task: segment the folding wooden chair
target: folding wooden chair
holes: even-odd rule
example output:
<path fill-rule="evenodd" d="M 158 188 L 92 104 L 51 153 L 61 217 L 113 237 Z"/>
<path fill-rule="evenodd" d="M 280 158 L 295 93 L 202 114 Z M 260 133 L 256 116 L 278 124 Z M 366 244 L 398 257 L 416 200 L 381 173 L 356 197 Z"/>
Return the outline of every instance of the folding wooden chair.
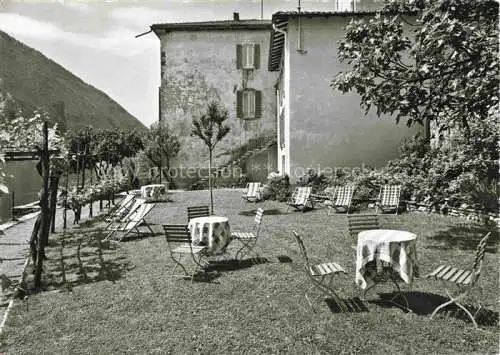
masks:
<path fill-rule="evenodd" d="M 351 237 L 357 242 L 357 237 L 359 232 L 366 230 L 379 229 L 380 225 L 378 215 L 374 214 L 351 214 L 347 216 L 348 228 L 348 232 Z"/>
<path fill-rule="evenodd" d="M 163 225 L 164 231 L 171 258 L 175 263 L 175 265 L 171 272 L 171 277 L 178 276 L 190 277 L 193 282 L 194 277 L 200 270 L 203 271 L 208 262 L 205 258 L 206 256 L 205 252 L 207 248 L 206 246 L 197 246 L 192 244 L 192 240 L 187 225 L 173 224 Z M 194 264 L 194 268 L 189 272 L 185 265 L 182 262 L 182 256 L 190 256 Z M 176 269 L 180 266 L 184 272 L 184 274 L 174 274 Z"/>
<path fill-rule="evenodd" d="M 261 200 L 260 191 L 261 183 L 259 182 L 249 182 L 251 183 L 247 183 L 246 189 L 247 189 L 246 193 L 241 196 L 242 200 L 242 204 L 241 207 L 243 207 L 243 203 L 244 201 L 257 203 L 256 202 L 260 200 Z"/>
<path fill-rule="evenodd" d="M 384 185 L 380 191 L 379 197 L 379 201 L 377 205 L 377 212 L 380 210 L 382 213 L 390 211 L 394 211 L 396 215 L 398 214 L 399 204 L 400 203 L 401 185 Z"/>
<path fill-rule="evenodd" d="M 432 319 L 437 312 L 447 306 L 454 303 L 466 313 L 472 321 L 476 329 L 479 329 L 475 319 L 481 307 L 481 305 L 478 300 L 478 309 L 473 316 L 469 310 L 465 306 L 458 302 L 469 295 L 469 293 L 477 282 L 479 278 L 485 254 L 485 250 L 486 244 L 492 232 L 489 232 L 482 238 L 478 244 L 474 261 L 471 269 L 459 269 L 459 268 L 447 265 L 441 265 L 424 277 L 432 277 L 437 280 L 454 284 L 457 288 L 459 292 L 455 295 L 452 295 L 446 287 L 445 290 L 450 299 L 435 308 L 430 318 Z"/>
<path fill-rule="evenodd" d="M 291 197 L 287 203 L 287 211 L 290 206 L 294 207 L 294 208 L 302 211 L 303 213 L 307 205 L 308 201 L 312 209 L 313 207 L 314 209 L 314 204 L 310 196 L 312 189 L 312 187 L 297 187 Z"/>
<path fill-rule="evenodd" d="M 110 240 L 116 232 L 124 232 L 116 241 L 121 242 L 129 233 L 136 232 L 139 236 L 142 232 L 138 228 L 144 225 L 149 230 L 151 234 L 155 234 L 151 227 L 146 221 L 145 218 L 154 207 L 156 205 L 149 203 L 143 203 L 126 219 L 115 227 L 109 228 L 110 232 L 104 240 Z"/>
<path fill-rule="evenodd" d="M 333 298 L 342 311 L 348 312 L 348 308 L 344 301 L 337 295 L 336 291 L 332 288 L 331 284 L 335 275 L 341 273 L 347 274 L 346 272 L 339 263 L 329 262 L 317 264 L 311 264 L 311 263 L 302 240 L 297 232 L 293 231 L 292 232 L 293 237 L 299 246 L 301 257 L 302 255 L 306 275 L 313 285 L 324 294 Z M 314 307 L 306 293 L 306 298 L 313 311 Z"/>
<path fill-rule="evenodd" d="M 336 212 L 346 212 L 348 215 L 350 210 L 355 187 L 352 185 L 347 185 L 342 187 L 338 187 L 335 192 L 335 197 L 331 204 L 327 205 L 329 206 L 328 217 L 331 213 L 332 209 L 335 209 Z"/>
<path fill-rule="evenodd" d="M 255 216 L 253 230 L 250 232 L 235 232 L 231 233 L 231 239 L 236 240 L 242 243 L 242 245 L 235 255 L 235 259 L 239 259 L 238 256 L 243 255 L 243 251 L 248 251 L 248 253 L 253 253 L 258 260 L 259 256 L 255 249 L 254 249 L 256 245 L 259 234 L 263 216 L 264 210 L 260 207 L 257 211 Z"/>
<path fill-rule="evenodd" d="M 210 206 L 190 206 L 192 207 L 187 207 L 188 221 L 192 219 L 193 218 L 210 216 L 209 207 Z"/>

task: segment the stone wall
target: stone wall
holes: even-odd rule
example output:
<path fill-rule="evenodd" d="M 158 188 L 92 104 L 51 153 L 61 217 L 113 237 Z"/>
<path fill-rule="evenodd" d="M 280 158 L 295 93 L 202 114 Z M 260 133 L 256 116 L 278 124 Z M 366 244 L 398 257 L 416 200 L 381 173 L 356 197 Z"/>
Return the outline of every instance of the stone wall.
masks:
<path fill-rule="evenodd" d="M 161 120 L 167 123 L 180 135 L 182 147 L 178 158 L 174 162 L 174 166 L 207 166 L 208 150 L 198 138 L 190 136 L 192 118 L 198 117 L 205 111 L 209 102 L 214 99 L 219 101 L 229 112 L 228 124 L 231 129 L 230 134 L 220 142 L 215 151 L 216 161 L 226 158 L 223 153 L 244 144 L 248 139 L 264 135 L 275 134 L 275 99 L 274 86 L 277 74 L 267 71 L 267 62 L 269 46 L 269 30 L 213 30 L 209 31 L 180 31 L 168 32 L 161 37 L 162 64 L 161 73 L 160 104 Z M 254 120 L 242 120 L 236 117 L 236 92 L 245 86 L 262 91 L 262 117 Z M 260 44 L 260 68 L 245 76 L 242 70 L 236 68 L 236 45 L 246 42 Z"/>

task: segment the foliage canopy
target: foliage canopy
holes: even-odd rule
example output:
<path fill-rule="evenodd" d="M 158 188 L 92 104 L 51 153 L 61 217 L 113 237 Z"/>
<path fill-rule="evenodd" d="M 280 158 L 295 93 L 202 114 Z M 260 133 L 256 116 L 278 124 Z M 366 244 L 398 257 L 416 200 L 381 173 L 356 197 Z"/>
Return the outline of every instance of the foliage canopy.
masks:
<path fill-rule="evenodd" d="M 498 2 L 493 0 L 396 0 L 387 5 L 373 18 L 352 20 L 345 28 L 345 39 L 339 44 L 339 60 L 350 65 L 350 70 L 339 74 L 332 80 L 331 86 L 345 93 L 354 89 L 361 97 L 361 105 L 367 113 L 373 106 L 378 114 L 393 114 L 398 122 L 406 118 L 407 124 L 422 123 L 428 119 L 436 122 L 439 128 L 447 128 L 454 125 L 467 132 L 470 120 L 485 120 L 490 109 L 498 105 L 499 66 L 498 51 Z"/>

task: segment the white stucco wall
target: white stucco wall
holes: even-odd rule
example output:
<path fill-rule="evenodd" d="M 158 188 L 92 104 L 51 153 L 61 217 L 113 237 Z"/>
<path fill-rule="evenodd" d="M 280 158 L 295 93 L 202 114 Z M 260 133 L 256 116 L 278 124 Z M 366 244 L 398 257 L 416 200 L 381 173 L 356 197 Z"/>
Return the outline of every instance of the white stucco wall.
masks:
<path fill-rule="evenodd" d="M 343 27 L 350 19 L 346 17 L 337 17 L 321 18 L 317 17 L 312 19 L 301 19 L 302 36 L 301 41 L 303 52 L 298 52 L 298 22 L 296 18 L 289 21 L 288 30 L 290 81 L 289 87 L 290 163 L 288 172 L 292 180 L 299 178 L 309 167 L 319 171 L 328 168 L 359 167 L 366 165 L 382 167 L 389 160 L 398 157 L 398 148 L 403 137 L 413 135 L 423 127 L 408 128 L 404 122 L 397 125 L 392 117 L 378 118 L 373 112 L 365 116 L 360 108 L 360 97 L 353 93 L 345 95 L 331 88 L 330 82 L 338 72 L 348 69 L 337 61 L 337 43 L 343 36 Z"/>

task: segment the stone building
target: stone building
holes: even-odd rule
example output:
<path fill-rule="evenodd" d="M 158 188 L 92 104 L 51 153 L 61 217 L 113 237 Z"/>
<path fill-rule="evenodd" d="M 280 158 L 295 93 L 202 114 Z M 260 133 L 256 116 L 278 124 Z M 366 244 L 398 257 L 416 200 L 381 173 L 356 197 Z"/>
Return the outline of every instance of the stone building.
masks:
<path fill-rule="evenodd" d="M 228 124 L 232 130 L 218 145 L 214 154 L 216 166 L 229 165 L 242 168 L 252 179 L 264 179 L 268 172 L 276 170 L 276 100 L 274 90 L 277 73 L 268 71 L 267 64 L 271 26 L 270 20 L 240 20 L 238 14 L 234 12 L 232 20 L 218 21 L 156 24 L 150 27 L 161 41 L 161 85 L 159 89 L 159 102 L 160 122 L 167 124 L 182 138 L 182 149 L 175 164 L 179 166 L 199 168 L 208 167 L 208 150 L 198 138 L 190 136 L 192 119 L 201 115 L 206 109 L 209 101 L 218 100 L 229 112 Z"/>
<path fill-rule="evenodd" d="M 364 114 L 360 107 L 360 97 L 354 93 L 346 95 L 331 88 L 330 83 L 336 74 L 349 68 L 337 60 L 337 44 L 344 36 L 344 27 L 352 18 L 374 16 L 374 10 L 332 12 L 276 12 L 270 20 L 240 20 L 235 13 L 233 20 L 186 23 L 157 24 L 150 27 L 161 41 L 160 121 L 166 123 L 180 134 L 183 140 L 182 153 L 177 163 L 186 166 L 206 167 L 208 156 L 207 150 L 197 138 L 189 136 L 192 118 L 201 114 L 212 99 L 220 101 L 229 111 L 231 132 L 220 144 L 215 154 L 218 158 L 215 166 L 226 166 L 228 162 L 240 166 L 250 179 L 263 181 L 269 172 L 274 171 L 288 174 L 293 182 L 311 169 L 328 173 L 336 169 L 361 168 L 365 166 L 381 167 L 389 160 L 398 157 L 398 149 L 403 139 L 423 130 L 419 127 L 408 128 L 404 123 L 397 125 L 392 117 L 378 117 L 373 113 Z M 235 159 L 235 151 L 239 152 L 240 159 Z"/>

